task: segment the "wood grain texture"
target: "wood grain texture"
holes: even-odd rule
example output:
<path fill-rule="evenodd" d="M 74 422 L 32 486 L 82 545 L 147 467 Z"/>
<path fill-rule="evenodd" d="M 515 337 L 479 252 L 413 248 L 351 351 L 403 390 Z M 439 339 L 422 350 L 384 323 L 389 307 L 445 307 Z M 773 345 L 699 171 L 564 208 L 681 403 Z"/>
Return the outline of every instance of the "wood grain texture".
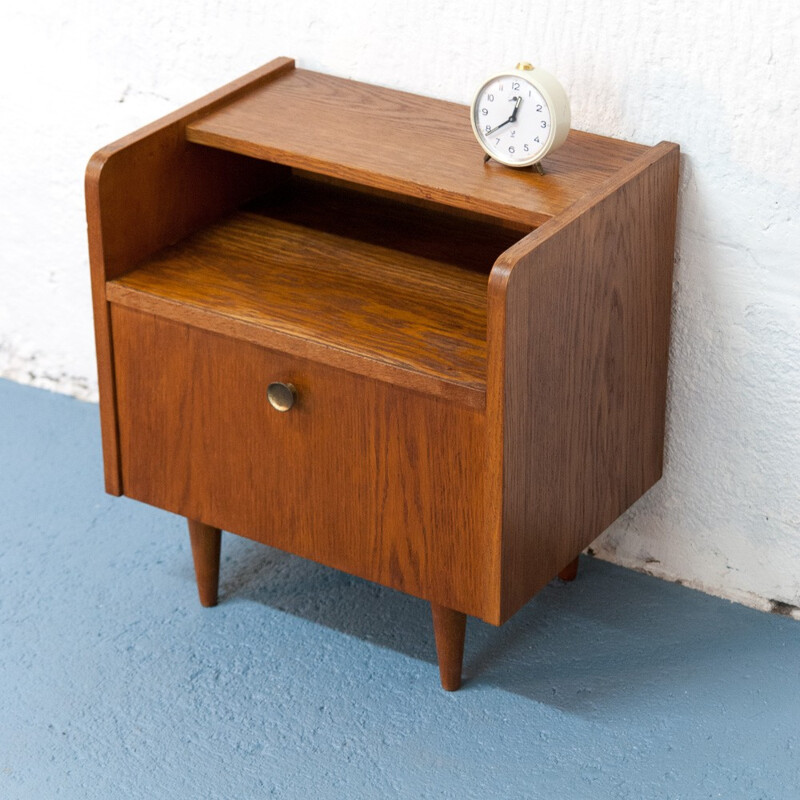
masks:
<path fill-rule="evenodd" d="M 660 477 L 662 467 L 670 308 L 679 154 L 676 146 L 664 142 L 621 171 L 602 188 L 518 243 L 497 261 L 489 282 L 489 384 L 486 391 L 490 463 L 487 476 L 490 507 L 498 508 L 498 486 L 502 485 L 501 544 L 501 621 L 510 616 L 639 497 Z"/>
<path fill-rule="evenodd" d="M 108 297 L 113 301 L 301 355 L 311 357 L 367 375 L 480 408 L 484 407 L 486 366 L 486 289 L 489 269 L 497 256 L 519 238 L 513 232 L 344 190 L 300 180 L 292 190 L 210 226 L 161 253 L 108 286 Z"/>
<path fill-rule="evenodd" d="M 225 213 L 287 174 L 286 170 L 264 163 L 259 166 L 240 156 L 190 145 L 185 139 L 185 126 L 202 112 L 214 108 L 254 86 L 262 85 L 294 67 L 290 59 L 278 59 L 97 152 L 90 160 L 86 172 L 85 186 L 99 384 L 106 489 L 113 494 L 121 494 L 113 370 L 113 352 L 104 283 L 122 274 L 144 258 Z"/>
<path fill-rule="evenodd" d="M 218 601 L 218 588 L 221 542 L 221 532 L 219 528 L 212 527 L 195 520 L 187 519 L 199 598 L 203 607 L 211 607 L 216 605 Z"/>
<path fill-rule="evenodd" d="M 430 397 L 112 304 L 123 477 L 126 495 L 478 617 L 494 616 L 485 589 L 486 538 L 482 507 L 484 435 L 482 414 Z M 268 383 L 277 380 L 294 384 L 299 395 L 294 408 L 283 414 L 271 409 L 265 396 Z"/>
<path fill-rule="evenodd" d="M 642 146 L 573 131 L 562 147 L 543 161 L 547 175 L 509 169 L 492 161 L 484 165 L 483 152 L 471 132 L 468 107 L 298 69 L 189 124 L 186 134 L 191 141 L 367 185 L 535 226 L 558 214 L 646 149 Z"/>
<path fill-rule="evenodd" d="M 431 602 L 433 626 L 442 688 L 448 691 L 457 691 L 461 685 L 462 670 L 466 623 L 466 618 L 465 614 Z"/>

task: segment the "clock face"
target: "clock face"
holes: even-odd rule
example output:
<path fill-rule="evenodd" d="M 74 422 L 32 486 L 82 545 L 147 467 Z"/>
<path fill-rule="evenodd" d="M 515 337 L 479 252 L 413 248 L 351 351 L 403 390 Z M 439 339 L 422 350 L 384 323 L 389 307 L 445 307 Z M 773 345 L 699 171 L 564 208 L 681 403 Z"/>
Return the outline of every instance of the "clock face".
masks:
<path fill-rule="evenodd" d="M 552 132 L 551 110 L 542 94 L 535 86 L 519 75 L 510 74 L 494 77 L 480 88 L 473 103 L 473 122 L 475 130 L 484 147 L 491 156 L 502 163 L 513 166 L 523 166 L 536 163 L 547 151 Z"/>

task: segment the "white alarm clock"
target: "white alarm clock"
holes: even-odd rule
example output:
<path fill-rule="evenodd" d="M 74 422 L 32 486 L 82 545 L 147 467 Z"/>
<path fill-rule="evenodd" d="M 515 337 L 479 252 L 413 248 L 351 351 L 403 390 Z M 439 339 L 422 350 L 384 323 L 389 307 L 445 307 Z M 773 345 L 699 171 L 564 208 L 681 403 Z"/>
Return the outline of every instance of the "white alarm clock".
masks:
<path fill-rule="evenodd" d="M 570 127 L 570 108 L 566 92 L 556 78 L 546 71 L 524 62 L 512 69 L 489 77 L 478 89 L 471 104 L 471 122 L 476 138 L 488 156 L 505 165 L 512 167 L 525 167 L 536 164 L 565 141 Z"/>

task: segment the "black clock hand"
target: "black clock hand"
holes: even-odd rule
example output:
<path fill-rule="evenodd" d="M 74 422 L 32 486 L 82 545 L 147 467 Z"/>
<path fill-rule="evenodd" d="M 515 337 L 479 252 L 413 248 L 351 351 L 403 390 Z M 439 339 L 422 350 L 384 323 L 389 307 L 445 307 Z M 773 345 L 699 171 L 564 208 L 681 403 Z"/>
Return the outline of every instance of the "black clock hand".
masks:
<path fill-rule="evenodd" d="M 499 125 L 493 128 L 485 133 L 486 136 L 490 135 L 504 126 L 514 121 L 511 117 L 506 120 Z"/>
<path fill-rule="evenodd" d="M 498 130 L 504 126 L 511 123 L 515 121 L 518 110 L 522 100 L 522 98 L 520 97 L 509 98 L 515 101 L 515 106 L 509 118 L 491 130 L 487 131 L 485 135 L 490 135 Z"/>

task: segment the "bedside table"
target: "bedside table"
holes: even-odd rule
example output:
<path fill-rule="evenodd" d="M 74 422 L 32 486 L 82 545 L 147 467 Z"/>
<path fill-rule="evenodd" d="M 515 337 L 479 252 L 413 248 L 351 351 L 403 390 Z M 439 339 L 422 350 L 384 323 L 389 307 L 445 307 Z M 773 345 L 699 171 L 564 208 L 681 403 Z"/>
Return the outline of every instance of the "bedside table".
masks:
<path fill-rule="evenodd" d="M 221 528 L 430 601 L 443 688 L 459 688 L 466 614 L 501 625 L 556 575 L 573 578 L 579 553 L 661 476 L 679 152 L 670 142 L 648 147 L 572 130 L 564 146 L 544 161 L 545 175 L 483 162 L 466 107 L 294 68 L 290 59 L 279 59 L 96 153 L 87 168 L 86 191 L 106 489 L 187 517 L 202 603 L 216 603 Z"/>

